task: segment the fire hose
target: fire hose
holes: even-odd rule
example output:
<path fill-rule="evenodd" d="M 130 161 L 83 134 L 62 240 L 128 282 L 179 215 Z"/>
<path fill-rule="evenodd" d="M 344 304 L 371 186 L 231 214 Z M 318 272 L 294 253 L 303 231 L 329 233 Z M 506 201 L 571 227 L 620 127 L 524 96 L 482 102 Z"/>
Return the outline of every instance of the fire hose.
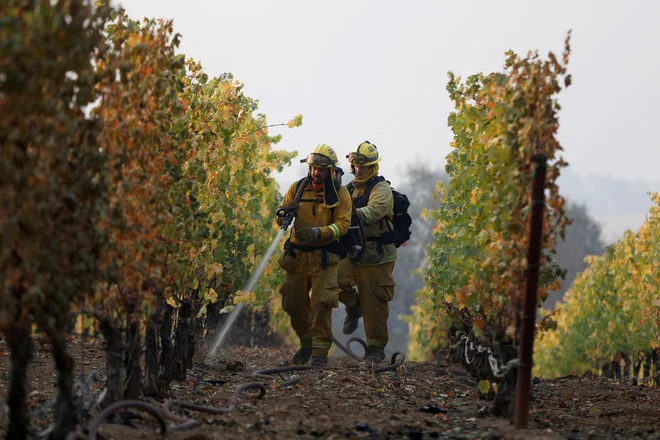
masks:
<path fill-rule="evenodd" d="M 253 372 L 252 377 L 272 380 L 278 378 L 273 374 L 278 374 L 286 372 L 312 370 L 321 370 L 324 368 L 311 366 L 295 365 L 263 369 Z M 356 342 L 360 344 L 366 351 L 367 347 L 367 343 L 362 339 L 358 337 L 353 337 L 349 339 L 345 346 L 333 336 L 333 343 L 348 356 L 353 359 L 359 362 L 365 362 L 365 360 L 353 352 L 350 347 L 351 343 Z M 371 371 L 375 374 L 379 374 L 388 371 L 396 371 L 405 361 L 405 355 L 398 351 L 391 355 L 390 365 L 375 368 Z M 281 386 L 290 386 L 298 383 L 302 380 L 299 375 L 294 375 L 282 382 Z"/>
<path fill-rule="evenodd" d="M 368 345 L 364 340 L 358 337 L 351 337 L 347 342 L 345 346 L 333 336 L 333 341 L 338 348 L 351 358 L 360 362 L 365 362 L 365 360 L 354 353 L 350 347 L 350 343 L 356 342 L 360 344 L 366 352 Z M 390 365 L 380 367 L 373 369 L 373 373 L 377 374 L 388 371 L 394 371 L 405 362 L 405 355 L 401 352 L 398 351 L 393 353 L 390 360 Z"/>
<path fill-rule="evenodd" d="M 98 431 L 105 420 L 118 411 L 132 408 L 144 411 L 154 417 L 160 428 L 160 433 L 164 435 L 167 431 L 182 431 L 198 426 L 198 420 L 178 416 L 172 413 L 171 409 L 175 407 L 212 414 L 223 414 L 235 411 L 239 396 L 244 392 L 250 390 L 260 390 L 256 398 L 260 399 L 266 394 L 266 388 L 262 383 L 250 382 L 238 386 L 230 400 L 230 406 L 223 408 L 207 407 L 179 400 L 166 400 L 161 407 L 147 402 L 132 400 L 125 400 L 114 403 L 103 410 L 90 424 L 87 435 L 78 430 L 70 433 L 66 440 L 96 440 Z M 259 370 L 252 373 L 252 377 L 271 380 L 278 378 L 274 374 L 294 371 L 319 370 L 324 368 L 309 366 L 294 365 Z M 354 353 L 350 347 L 351 343 L 358 342 L 366 351 L 367 343 L 359 337 L 350 337 L 345 346 L 333 336 L 333 342 L 349 357 L 360 362 L 366 361 Z M 379 374 L 388 371 L 394 371 L 404 363 L 406 355 L 397 351 L 391 357 L 390 365 L 376 368 L 371 371 L 375 374 Z M 302 380 L 299 375 L 293 375 L 280 385 L 285 387 L 297 384 Z M 175 423 L 168 426 L 167 421 Z"/>
<path fill-rule="evenodd" d="M 107 418 L 120 410 L 132 408 L 141 410 L 153 416 L 159 425 L 162 436 L 169 431 L 181 431 L 197 426 L 199 422 L 195 420 L 174 415 L 169 408 L 176 406 L 190 410 L 212 414 L 223 414 L 235 411 L 239 396 L 244 392 L 250 390 L 255 389 L 259 390 L 259 394 L 255 397 L 259 399 L 265 395 L 266 389 L 263 384 L 254 382 L 243 384 L 238 387 L 233 394 L 230 401 L 230 405 L 226 408 L 221 408 L 207 407 L 178 400 L 167 400 L 161 408 L 147 402 L 132 400 L 126 400 L 117 402 L 104 409 L 92 422 L 89 427 L 88 434 L 86 435 L 79 431 L 72 432 L 67 438 L 67 440 L 96 440 L 98 431 L 100 427 Z M 167 421 L 174 422 L 176 425 L 168 426 Z"/>

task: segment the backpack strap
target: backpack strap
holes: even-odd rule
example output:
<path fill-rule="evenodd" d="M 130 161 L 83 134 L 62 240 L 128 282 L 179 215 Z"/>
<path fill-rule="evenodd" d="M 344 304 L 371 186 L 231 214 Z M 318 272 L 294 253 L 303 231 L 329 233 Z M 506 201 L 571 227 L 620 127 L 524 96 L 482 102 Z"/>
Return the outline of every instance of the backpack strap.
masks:
<path fill-rule="evenodd" d="M 306 177 L 305 177 L 301 179 L 296 183 L 296 193 L 297 191 L 304 180 L 308 178 Z M 302 199 L 301 200 L 302 202 Z"/>
<path fill-rule="evenodd" d="M 361 208 L 367 206 L 370 196 L 371 192 L 376 185 L 381 182 L 387 180 L 382 176 L 375 176 L 366 182 L 364 189 L 361 195 L 354 200 L 353 202 L 356 208 Z M 350 184 L 351 188 L 348 191 L 352 194 L 354 190 L 354 186 L 351 181 L 347 187 L 347 189 Z"/>
<path fill-rule="evenodd" d="M 293 231 L 292 227 L 289 232 L 289 237 L 288 239 L 285 243 L 285 250 L 287 250 L 292 257 L 295 257 L 295 253 L 291 250 L 287 249 L 287 245 L 286 245 L 290 240 L 292 236 Z M 296 193 L 302 183 L 308 177 L 305 177 L 301 179 L 296 183 Z M 300 200 L 302 203 L 303 199 Z M 304 200 L 306 202 L 309 200 Z"/>

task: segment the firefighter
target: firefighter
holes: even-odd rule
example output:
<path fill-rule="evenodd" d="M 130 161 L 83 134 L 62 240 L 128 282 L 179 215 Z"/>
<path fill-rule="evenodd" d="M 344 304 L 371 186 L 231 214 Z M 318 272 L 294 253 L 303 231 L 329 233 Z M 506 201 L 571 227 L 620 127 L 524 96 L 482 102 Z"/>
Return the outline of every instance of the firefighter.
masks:
<path fill-rule="evenodd" d="M 378 363 L 384 359 L 385 355 L 384 349 L 388 342 L 387 322 L 389 315 L 389 302 L 393 299 L 395 284 L 393 271 L 397 254 L 392 220 L 393 216 L 394 201 L 390 184 L 379 173 L 379 162 L 383 159 L 374 145 L 365 141 L 347 156 L 351 172 L 355 176 L 353 181 L 347 185 L 353 202 L 364 225 L 367 241 L 361 257 L 355 261 L 349 257 L 340 262 L 338 272 L 338 282 L 341 289 L 339 300 L 346 306 L 346 316 L 343 328 L 343 334 L 352 334 L 358 326 L 359 317 L 363 317 L 368 347 L 364 358 L 369 362 Z"/>
<path fill-rule="evenodd" d="M 336 153 L 329 145 L 321 144 L 301 162 L 310 165 L 307 177 L 291 185 L 284 197 L 283 203 L 278 210 L 278 224 L 282 226 L 286 214 L 295 212 L 295 223 L 282 255 L 278 262 L 285 271 L 285 280 L 280 289 L 283 310 L 290 316 L 291 324 L 300 341 L 300 347 L 293 357 L 293 364 L 302 365 L 312 358 L 312 366 L 323 368 L 327 363 L 327 356 L 332 343 L 332 309 L 338 306 L 339 287 L 337 280 L 337 270 L 341 252 L 339 238 L 346 234 L 350 225 L 352 204 L 348 191 L 337 178 L 338 162 Z M 300 200 L 296 202 L 295 197 L 300 184 L 306 184 Z"/>

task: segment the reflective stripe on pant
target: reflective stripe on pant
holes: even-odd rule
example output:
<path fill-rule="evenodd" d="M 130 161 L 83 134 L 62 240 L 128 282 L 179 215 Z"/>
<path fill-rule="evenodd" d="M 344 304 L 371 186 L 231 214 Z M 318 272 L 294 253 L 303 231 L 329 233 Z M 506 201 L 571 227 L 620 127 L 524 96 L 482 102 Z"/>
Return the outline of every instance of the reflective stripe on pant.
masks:
<path fill-rule="evenodd" d="M 347 310 L 355 309 L 359 304 L 362 310 L 368 346 L 383 350 L 388 341 L 388 335 L 387 322 L 389 314 L 389 301 L 393 300 L 395 283 L 392 273 L 395 262 L 374 266 L 358 266 L 347 258 L 339 262 L 338 275 L 338 281 L 340 289 L 339 300 L 346 305 Z M 355 285 L 358 289 L 358 294 L 353 290 Z"/>
<path fill-rule="evenodd" d="M 301 273 L 289 271 L 285 272 L 285 281 L 280 290 L 282 297 L 282 308 L 289 314 L 292 327 L 301 341 L 301 346 L 313 347 L 313 356 L 327 356 L 332 344 L 332 308 L 337 307 L 338 303 L 337 297 L 339 292 L 337 281 L 337 264 L 331 265 L 326 269 L 310 268 L 305 263 Z M 300 258 L 305 258 L 305 252 L 299 252 Z"/>

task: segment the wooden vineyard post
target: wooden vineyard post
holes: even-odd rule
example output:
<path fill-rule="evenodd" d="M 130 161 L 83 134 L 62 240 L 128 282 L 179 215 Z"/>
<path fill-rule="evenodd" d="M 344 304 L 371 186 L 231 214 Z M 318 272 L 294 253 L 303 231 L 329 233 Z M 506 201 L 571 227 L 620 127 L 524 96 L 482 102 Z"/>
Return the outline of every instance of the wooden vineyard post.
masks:
<path fill-rule="evenodd" d="M 544 196 L 547 158 L 543 155 L 537 155 L 533 158 L 537 164 L 533 175 L 531 207 L 530 212 L 530 233 L 527 252 L 527 275 L 525 279 L 525 295 L 522 316 L 522 323 L 519 356 L 519 365 L 517 375 L 515 407 L 515 426 L 517 430 L 527 428 L 531 387 L 531 374 L 533 363 L 533 348 L 537 299 L 537 292 L 540 264 L 540 258 L 542 243 Z"/>

